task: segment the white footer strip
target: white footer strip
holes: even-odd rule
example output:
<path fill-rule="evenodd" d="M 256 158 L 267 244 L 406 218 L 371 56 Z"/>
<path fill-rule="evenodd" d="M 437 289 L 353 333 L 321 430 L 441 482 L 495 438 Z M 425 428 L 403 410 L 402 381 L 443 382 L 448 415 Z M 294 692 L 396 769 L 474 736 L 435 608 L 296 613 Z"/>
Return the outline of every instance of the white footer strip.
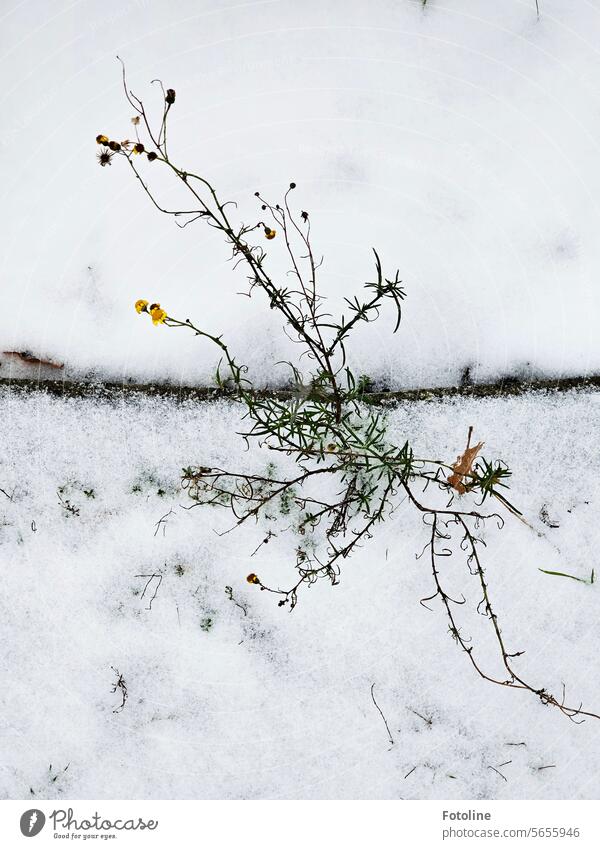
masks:
<path fill-rule="evenodd" d="M 394 847 L 412 849 L 434 849 L 438 847 L 559 847 L 563 849 L 600 849 L 600 803 L 593 801 L 441 801 L 162 801 L 46 800 L 0 801 L 0 846 L 6 849 L 25 846 L 38 847 L 70 844 L 124 847 L 174 847 L 181 849 L 189 847 L 257 849 L 305 849 L 309 845 L 320 849 Z"/>

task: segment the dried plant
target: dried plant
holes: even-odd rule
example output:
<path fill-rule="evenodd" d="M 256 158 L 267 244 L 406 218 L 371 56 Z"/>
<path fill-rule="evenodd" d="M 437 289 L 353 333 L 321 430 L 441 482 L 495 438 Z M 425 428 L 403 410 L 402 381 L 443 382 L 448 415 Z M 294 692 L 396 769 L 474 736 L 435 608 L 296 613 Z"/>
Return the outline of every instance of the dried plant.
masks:
<path fill-rule="evenodd" d="M 111 668 L 115 674 L 115 679 L 110 692 L 114 694 L 118 692 L 120 696 L 121 700 L 120 704 L 111 712 L 116 713 L 120 713 L 125 707 L 128 697 L 128 688 L 123 675 L 113 665 Z"/>
<path fill-rule="evenodd" d="M 312 246 L 310 214 L 292 207 L 290 196 L 296 187 L 292 181 L 279 203 L 273 203 L 257 192 L 260 220 L 247 224 L 234 221 L 236 203 L 222 200 L 208 178 L 176 165 L 169 155 L 167 143 L 168 120 L 177 95 L 157 81 L 162 93 L 162 109 L 155 126 L 141 100 L 129 90 L 123 65 L 123 87 L 132 111 L 135 140 L 113 141 L 103 134 L 96 139 L 103 149 L 123 159 L 156 209 L 174 218 L 180 228 L 201 220 L 224 236 L 235 267 L 245 267 L 249 295 L 261 290 L 269 307 L 281 316 L 285 333 L 299 345 L 298 363 L 287 362 L 292 390 L 289 401 L 255 390 L 246 366 L 238 362 L 221 335 L 170 315 L 158 303 L 136 302 L 137 313 L 148 313 L 155 325 L 182 328 L 215 345 L 222 355 L 215 374 L 219 387 L 242 405 L 247 426 L 242 438 L 257 441 L 267 454 L 293 464 L 293 474 L 278 474 L 276 463 L 268 462 L 265 473 L 241 473 L 231 469 L 197 466 L 184 469 L 183 484 L 194 504 L 226 507 L 235 516 L 235 526 L 283 513 L 300 540 L 296 550 L 296 580 L 286 589 L 267 586 L 254 572 L 247 577 L 248 582 L 278 596 L 279 605 L 295 608 L 300 590 L 322 579 L 338 584 L 342 564 L 403 503 L 416 509 L 428 527 L 428 551 L 435 592 L 421 603 L 438 599 L 447 617 L 451 634 L 481 677 L 504 687 L 526 690 L 577 722 L 593 714 L 565 703 L 565 699 L 525 680 L 514 665 L 521 652 L 509 652 L 491 601 L 486 575 L 480 556 L 482 526 L 491 520 L 502 526 L 504 521 L 499 512 L 483 513 L 480 508 L 490 498 L 505 512 L 521 515 L 501 492 L 511 473 L 502 462 L 477 458 L 482 444 L 467 448 L 454 464 L 416 455 L 408 441 L 398 447 L 388 436 L 385 414 L 364 401 L 365 380 L 355 376 L 347 363 L 347 344 L 357 326 L 375 321 L 385 307 L 393 312 L 395 333 L 400 327 L 405 292 L 398 272 L 386 277 L 378 253 L 374 250 L 374 274 L 361 295 L 345 299 L 345 314 L 333 318 L 318 284 L 319 261 Z M 466 570 L 478 583 L 481 600 L 476 610 L 488 619 L 498 648 L 500 674 L 489 674 L 460 628 L 456 612 L 466 599 L 457 600 L 446 591 L 440 561 L 452 554 L 451 537 L 465 560 Z M 189 193 L 190 203 L 186 209 L 168 209 L 151 190 L 150 168 L 164 167 Z M 283 284 L 271 276 L 267 252 L 256 236 L 275 244 L 289 261 L 289 279 Z M 423 500 L 426 489 L 433 488 L 433 504 Z M 458 493 L 471 504 L 454 503 Z M 302 362 L 310 364 L 306 375 L 299 369 Z"/>

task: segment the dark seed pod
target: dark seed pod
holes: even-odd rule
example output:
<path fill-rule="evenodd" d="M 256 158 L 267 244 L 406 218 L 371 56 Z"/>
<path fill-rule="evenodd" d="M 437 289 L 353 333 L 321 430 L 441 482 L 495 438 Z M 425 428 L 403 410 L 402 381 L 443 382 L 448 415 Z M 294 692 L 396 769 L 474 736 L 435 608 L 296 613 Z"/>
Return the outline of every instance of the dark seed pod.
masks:
<path fill-rule="evenodd" d="M 115 141 L 111 141 L 108 143 L 108 147 L 113 151 L 118 151 L 121 149 L 121 145 L 117 142 Z"/>
<path fill-rule="evenodd" d="M 176 94 L 176 93 L 174 89 L 167 89 L 166 95 L 165 99 L 167 104 L 171 105 L 175 102 Z"/>
<path fill-rule="evenodd" d="M 109 166 L 111 165 L 111 160 L 114 154 L 104 150 L 97 153 L 97 159 L 99 163 L 102 167 Z"/>
<path fill-rule="evenodd" d="M 294 189 L 296 188 L 296 184 L 295 182 L 291 182 L 289 187 L 291 188 L 289 189 Z"/>
<path fill-rule="evenodd" d="M 144 153 L 145 149 L 143 144 L 138 142 L 134 145 L 133 149 L 135 153 L 139 154 Z"/>
<path fill-rule="evenodd" d="M 154 152 L 149 152 L 147 155 L 147 157 L 149 161 L 153 161 L 157 159 L 157 154 Z"/>

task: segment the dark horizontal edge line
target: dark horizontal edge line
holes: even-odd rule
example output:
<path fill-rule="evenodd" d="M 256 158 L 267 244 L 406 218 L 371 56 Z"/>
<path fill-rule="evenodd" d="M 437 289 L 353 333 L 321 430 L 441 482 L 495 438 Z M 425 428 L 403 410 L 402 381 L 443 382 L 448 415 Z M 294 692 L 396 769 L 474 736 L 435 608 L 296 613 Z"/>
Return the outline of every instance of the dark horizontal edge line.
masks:
<path fill-rule="evenodd" d="M 16 392 L 29 393 L 37 392 L 63 398 L 92 398 L 106 401 L 129 397 L 141 396 L 167 398 L 179 401 L 201 401 L 210 402 L 233 398 L 232 393 L 217 388 L 184 386 L 167 383 L 131 383 L 54 380 L 37 380 L 29 378 L 0 378 L 0 387 Z M 512 397 L 532 393 L 562 393 L 600 388 L 600 375 L 591 375 L 553 379 L 522 380 L 514 377 L 503 378 L 495 382 L 454 386 L 448 386 L 390 391 L 366 392 L 362 397 L 363 402 L 383 406 L 406 402 L 443 400 L 456 397 L 475 398 Z M 285 400 L 295 397 L 292 390 L 278 389 L 256 391 L 255 396 L 265 398 L 270 397 Z"/>

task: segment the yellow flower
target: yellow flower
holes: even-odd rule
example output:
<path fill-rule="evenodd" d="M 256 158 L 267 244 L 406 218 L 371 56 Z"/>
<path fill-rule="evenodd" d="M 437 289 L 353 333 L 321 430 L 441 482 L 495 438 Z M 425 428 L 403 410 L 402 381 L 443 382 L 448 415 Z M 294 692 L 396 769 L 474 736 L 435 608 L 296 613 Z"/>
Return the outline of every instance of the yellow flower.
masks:
<path fill-rule="evenodd" d="M 150 309 L 150 313 L 154 326 L 165 322 L 165 319 L 168 317 L 166 311 L 161 308 L 159 304 L 153 304 Z"/>
<path fill-rule="evenodd" d="M 96 141 L 98 144 L 107 145 L 109 141 L 108 137 L 105 135 L 101 134 L 96 137 Z"/>
<path fill-rule="evenodd" d="M 265 227 L 265 237 L 270 240 L 276 237 L 276 231 L 271 229 L 267 227 Z"/>
<path fill-rule="evenodd" d="M 141 312 L 145 312 L 147 311 L 147 307 L 149 302 L 146 300 L 140 299 L 135 302 L 135 308 L 139 315 Z"/>
<path fill-rule="evenodd" d="M 253 573 L 252 573 L 248 575 L 246 579 L 248 583 L 253 584 L 257 584 L 261 583 L 257 575 Z"/>

